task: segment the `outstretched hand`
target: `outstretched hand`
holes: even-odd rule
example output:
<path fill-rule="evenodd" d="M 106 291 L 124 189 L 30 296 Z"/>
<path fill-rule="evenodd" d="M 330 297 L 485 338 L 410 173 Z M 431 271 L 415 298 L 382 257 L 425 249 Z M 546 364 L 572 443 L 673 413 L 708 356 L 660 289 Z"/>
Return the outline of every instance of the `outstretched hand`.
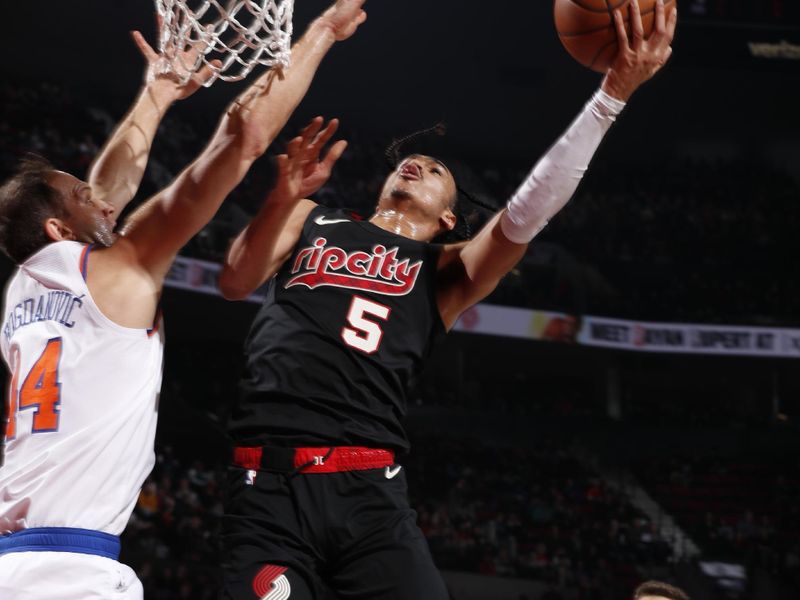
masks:
<path fill-rule="evenodd" d="M 362 8 L 366 0 L 337 0 L 334 4 L 321 15 L 320 20 L 330 26 L 334 34 L 337 41 L 342 41 L 347 39 L 353 35 L 359 26 L 365 22 L 367 17 L 366 13 Z"/>
<path fill-rule="evenodd" d="M 323 149 L 336 132 L 339 123 L 337 119 L 333 119 L 323 128 L 324 118 L 318 117 L 302 130 L 301 135 L 288 142 L 286 154 L 277 155 L 278 178 L 273 194 L 288 202 L 306 198 L 320 189 L 329 179 L 333 167 L 347 147 L 347 142 L 343 140 L 337 141 L 327 152 L 323 159 L 319 159 Z"/>
<path fill-rule="evenodd" d="M 664 0 L 656 0 L 654 29 L 648 38 L 644 38 L 642 19 L 638 0 L 633 0 L 629 3 L 631 34 L 630 42 L 620 8 L 613 11 L 619 50 L 608 71 L 602 85 L 604 91 L 613 97 L 626 102 L 640 85 L 648 80 L 665 65 L 672 53 L 671 44 L 675 33 L 677 21 L 677 8 L 673 6 L 668 17 L 665 9 Z"/>
<path fill-rule="evenodd" d="M 212 68 L 205 64 L 185 83 L 181 83 L 178 77 L 173 73 L 163 71 L 162 64 L 162 57 L 150 46 L 140 31 L 131 31 L 133 40 L 146 62 L 145 85 L 165 95 L 171 101 L 181 100 L 187 98 L 196 92 L 213 74 Z M 178 56 L 184 65 L 193 65 L 201 51 L 202 42 L 180 50 Z M 161 29 L 161 17 L 157 16 L 157 30 Z M 217 66 L 221 66 L 221 61 L 211 61 Z"/>

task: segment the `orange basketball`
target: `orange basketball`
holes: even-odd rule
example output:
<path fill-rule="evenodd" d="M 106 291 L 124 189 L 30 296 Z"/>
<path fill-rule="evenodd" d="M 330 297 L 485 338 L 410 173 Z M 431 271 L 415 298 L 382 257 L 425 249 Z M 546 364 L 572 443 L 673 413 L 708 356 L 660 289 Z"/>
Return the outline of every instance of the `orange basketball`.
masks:
<path fill-rule="evenodd" d="M 554 7 L 555 24 L 560 40 L 570 55 L 583 65 L 599 72 L 605 73 L 618 50 L 617 35 L 613 18 L 613 10 L 620 8 L 630 37 L 630 23 L 629 0 L 555 0 Z M 645 38 L 649 37 L 654 25 L 654 21 L 656 0 L 639 0 Z M 668 17 L 677 0 L 665 0 L 665 13 Z"/>

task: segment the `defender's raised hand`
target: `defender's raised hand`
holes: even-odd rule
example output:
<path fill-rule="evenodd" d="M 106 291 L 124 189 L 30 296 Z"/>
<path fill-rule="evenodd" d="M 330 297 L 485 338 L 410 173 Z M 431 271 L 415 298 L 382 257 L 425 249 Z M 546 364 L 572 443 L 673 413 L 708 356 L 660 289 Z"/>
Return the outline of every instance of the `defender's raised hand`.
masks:
<path fill-rule="evenodd" d="M 112 134 L 90 168 L 87 178 L 95 201 L 108 203 L 118 216 L 133 198 L 138 190 L 147 162 L 157 128 L 168 109 L 174 102 L 190 96 L 211 76 L 211 70 L 207 67 L 197 72 L 192 79 L 185 84 L 181 84 L 174 76 L 161 72 L 159 65 L 161 58 L 147 42 L 139 31 L 132 31 L 132 38 L 146 61 L 144 82 L 138 97 L 131 109 Z M 201 47 L 185 48 L 181 56 L 186 64 L 194 64 Z M 158 17 L 158 30 L 162 26 Z"/>
<path fill-rule="evenodd" d="M 341 41 L 345 40 L 354 34 L 358 27 L 365 22 L 367 15 L 362 8 L 366 0 L 337 0 L 330 8 L 323 13 L 320 20 L 328 24 L 333 31 L 337 41 Z"/>
<path fill-rule="evenodd" d="M 154 91 L 165 96 L 168 101 L 175 101 L 187 98 L 196 92 L 213 74 L 212 68 L 205 64 L 187 82 L 182 84 L 176 76 L 163 70 L 161 56 L 150 45 L 139 30 L 131 32 L 134 42 L 147 63 L 145 74 L 145 85 Z M 178 54 L 181 63 L 188 66 L 195 64 L 198 55 L 202 50 L 202 42 L 181 49 Z M 157 15 L 157 30 L 160 31 L 162 18 Z M 221 60 L 211 61 L 216 67 L 221 66 Z"/>
<path fill-rule="evenodd" d="M 293 201 L 308 197 L 320 189 L 329 179 L 333 167 L 346 148 L 347 142 L 343 140 L 337 141 L 327 152 L 323 159 L 319 160 L 323 149 L 335 134 L 339 123 L 337 119 L 333 119 L 323 128 L 324 118 L 318 117 L 302 130 L 301 135 L 288 142 L 286 154 L 277 155 L 278 178 L 273 195 L 283 201 Z"/>
<path fill-rule="evenodd" d="M 665 65 L 672 53 L 671 43 L 674 37 L 677 21 L 677 10 L 674 6 L 667 17 L 663 0 L 656 0 L 654 29 L 648 39 L 644 39 L 642 19 L 638 0 L 631 0 L 629 5 L 630 15 L 631 37 L 629 41 L 623 16 L 619 8 L 613 12 L 617 33 L 619 50 L 602 84 L 603 90 L 611 96 L 626 102 L 640 85 L 648 80 Z"/>

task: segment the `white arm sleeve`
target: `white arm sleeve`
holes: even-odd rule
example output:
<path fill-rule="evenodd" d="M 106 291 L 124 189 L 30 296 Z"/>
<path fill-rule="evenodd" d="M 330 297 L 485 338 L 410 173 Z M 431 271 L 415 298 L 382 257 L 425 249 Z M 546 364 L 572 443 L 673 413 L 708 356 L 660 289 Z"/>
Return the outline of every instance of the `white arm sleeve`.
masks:
<path fill-rule="evenodd" d="M 538 162 L 526 180 L 508 202 L 506 211 L 501 218 L 501 227 L 504 234 L 510 241 L 521 244 L 530 242 L 547 224 L 549 220 L 566 205 L 577 188 L 594 154 L 606 133 L 626 104 L 610 96 L 599 89 L 563 135 Z"/>

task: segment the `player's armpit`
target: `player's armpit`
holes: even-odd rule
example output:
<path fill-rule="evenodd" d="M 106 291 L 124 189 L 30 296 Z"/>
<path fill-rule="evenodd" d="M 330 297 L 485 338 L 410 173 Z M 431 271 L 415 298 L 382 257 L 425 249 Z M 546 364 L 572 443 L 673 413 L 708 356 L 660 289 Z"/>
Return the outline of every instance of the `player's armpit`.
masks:
<path fill-rule="evenodd" d="M 437 282 L 437 300 L 441 316 L 448 331 L 464 311 L 487 296 L 495 289 L 499 282 L 523 257 L 528 245 L 514 243 L 505 236 L 500 225 L 501 216 L 506 211 L 501 211 L 492 218 L 473 239 L 465 243 L 445 246 L 439 260 Z"/>
<path fill-rule="evenodd" d="M 310 200 L 301 200 L 295 203 L 286 203 L 272 202 L 268 200 L 250 224 L 236 237 L 227 254 L 219 280 L 219 287 L 224 297 L 230 300 L 242 300 L 246 298 L 273 276 L 290 256 L 301 235 L 304 224 L 310 213 L 318 204 Z"/>
<path fill-rule="evenodd" d="M 87 261 L 86 278 L 88 288 L 96 305 L 108 319 L 120 326 L 137 329 L 148 329 L 153 326 L 160 298 L 161 288 L 146 269 L 139 264 L 138 254 L 131 242 L 123 237 L 116 241 L 114 245 L 108 248 L 95 247 L 90 253 Z"/>

